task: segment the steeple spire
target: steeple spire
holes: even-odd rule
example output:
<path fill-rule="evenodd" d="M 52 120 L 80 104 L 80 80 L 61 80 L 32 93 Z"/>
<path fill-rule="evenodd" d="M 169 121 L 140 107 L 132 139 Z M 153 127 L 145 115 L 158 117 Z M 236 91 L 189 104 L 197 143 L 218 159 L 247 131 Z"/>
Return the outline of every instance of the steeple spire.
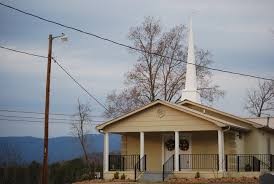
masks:
<path fill-rule="evenodd" d="M 195 61 L 195 55 L 193 35 L 192 28 L 192 18 L 190 18 L 189 30 L 188 37 L 188 52 L 187 59 L 186 72 L 186 76 L 185 89 L 182 90 L 181 102 L 182 101 L 186 99 L 197 103 L 201 103 L 200 96 L 197 89 L 197 79 Z"/>

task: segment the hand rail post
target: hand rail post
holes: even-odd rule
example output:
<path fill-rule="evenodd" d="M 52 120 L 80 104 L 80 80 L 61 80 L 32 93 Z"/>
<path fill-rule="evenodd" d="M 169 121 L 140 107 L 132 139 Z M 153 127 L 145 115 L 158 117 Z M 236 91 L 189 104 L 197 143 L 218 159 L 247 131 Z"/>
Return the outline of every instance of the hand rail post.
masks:
<path fill-rule="evenodd" d="M 217 153 L 217 171 L 219 171 L 219 155 Z"/>
<path fill-rule="evenodd" d="M 145 161 L 144 159 L 145 163 L 145 165 L 144 163 L 145 167 L 144 169 L 145 169 L 146 172 L 146 155 L 144 155 L 145 159 L 144 157 Z"/>
<path fill-rule="evenodd" d="M 125 158 L 123 156 L 122 158 L 122 170 L 124 171 L 125 170 L 124 166 L 125 162 Z"/>
<path fill-rule="evenodd" d="M 108 155 L 109 159 L 108 158 L 109 162 L 108 167 L 108 171 L 110 171 L 110 167 L 111 163 L 110 165 L 111 158 L 110 160 L 111 156 L 112 155 Z"/>
<path fill-rule="evenodd" d="M 137 176 L 137 170 L 136 165 L 135 163 L 135 167 L 134 178 L 135 182 L 137 178 L 136 174 Z"/>
<path fill-rule="evenodd" d="M 181 154 L 179 154 L 179 171 L 181 171 Z"/>
<path fill-rule="evenodd" d="M 226 153 L 225 158 L 225 171 L 228 171 L 228 155 Z"/>
<path fill-rule="evenodd" d="M 140 155 L 138 155 L 138 168 L 140 172 L 141 170 L 141 166 L 140 162 L 141 158 L 140 160 Z"/>
<path fill-rule="evenodd" d="M 272 171 L 273 167 L 272 169 L 273 161 L 273 155 L 271 154 L 269 155 L 270 159 L 270 165 L 269 170 Z"/>
<path fill-rule="evenodd" d="M 162 179 L 164 182 L 164 165 L 163 163 L 162 170 Z"/>
<path fill-rule="evenodd" d="M 239 160 L 239 156 L 237 154 L 237 169 L 238 173 L 240 169 Z"/>
<path fill-rule="evenodd" d="M 174 153 L 173 156 L 173 172 L 175 168 L 174 162 L 175 158 L 174 160 Z"/>
<path fill-rule="evenodd" d="M 122 162 L 121 164 L 122 159 L 122 155 L 119 155 L 118 160 L 117 158 L 117 163 L 119 163 L 119 169 L 121 172 L 122 168 Z"/>

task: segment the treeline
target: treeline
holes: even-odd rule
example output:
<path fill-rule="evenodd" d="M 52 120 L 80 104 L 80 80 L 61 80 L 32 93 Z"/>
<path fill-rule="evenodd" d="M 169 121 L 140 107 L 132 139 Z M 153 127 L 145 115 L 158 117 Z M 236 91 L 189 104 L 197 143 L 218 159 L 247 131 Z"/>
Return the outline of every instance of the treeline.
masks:
<path fill-rule="evenodd" d="M 49 165 L 49 184 L 67 184 L 78 181 L 93 179 L 98 177 L 102 177 L 102 162 L 101 155 L 93 155 L 91 160 L 90 167 L 84 161 L 82 158 L 75 159 L 68 161 L 60 162 Z M 22 166 L 16 165 L 11 166 L 11 165 L 8 166 L 4 164 L 1 164 L 0 171 L 0 184 L 41 184 L 42 169 L 42 165 L 34 161 L 31 164 Z"/>

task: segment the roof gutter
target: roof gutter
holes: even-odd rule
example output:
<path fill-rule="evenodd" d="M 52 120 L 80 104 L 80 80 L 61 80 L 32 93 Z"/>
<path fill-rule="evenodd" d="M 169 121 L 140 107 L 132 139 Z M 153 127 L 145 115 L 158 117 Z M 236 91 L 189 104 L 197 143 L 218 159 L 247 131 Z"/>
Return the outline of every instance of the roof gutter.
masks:
<path fill-rule="evenodd" d="M 266 125 L 261 127 L 260 129 L 264 130 L 273 134 L 274 133 L 274 129 L 270 127 L 269 126 L 270 117 L 268 115 L 267 120 L 267 124 Z"/>
<path fill-rule="evenodd" d="M 223 130 L 223 132 L 226 132 L 230 130 L 231 128 L 230 124 L 228 127 L 228 128 Z"/>

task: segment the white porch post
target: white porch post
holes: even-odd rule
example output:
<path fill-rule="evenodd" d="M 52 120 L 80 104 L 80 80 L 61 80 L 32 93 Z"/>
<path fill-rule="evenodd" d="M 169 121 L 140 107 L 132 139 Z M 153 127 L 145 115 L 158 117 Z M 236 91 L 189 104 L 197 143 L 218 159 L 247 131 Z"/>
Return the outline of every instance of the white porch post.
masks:
<path fill-rule="evenodd" d="M 144 132 L 140 132 L 140 159 L 142 159 L 144 155 Z M 140 162 L 140 166 L 141 172 L 143 169 L 143 164 L 144 163 Z"/>
<path fill-rule="evenodd" d="M 219 164 L 219 171 L 222 172 L 224 171 L 224 164 L 225 166 L 224 159 L 224 133 L 222 129 L 219 129 L 218 132 L 218 148 Z"/>
<path fill-rule="evenodd" d="M 104 135 L 104 171 L 107 172 L 108 172 L 109 168 L 109 136 L 108 132 L 105 132 Z"/>
<path fill-rule="evenodd" d="M 179 132 L 177 131 L 175 131 L 175 154 L 174 161 L 175 167 L 175 171 L 179 171 Z"/>
<path fill-rule="evenodd" d="M 144 155 L 144 132 L 140 132 L 140 157 L 141 159 Z"/>

